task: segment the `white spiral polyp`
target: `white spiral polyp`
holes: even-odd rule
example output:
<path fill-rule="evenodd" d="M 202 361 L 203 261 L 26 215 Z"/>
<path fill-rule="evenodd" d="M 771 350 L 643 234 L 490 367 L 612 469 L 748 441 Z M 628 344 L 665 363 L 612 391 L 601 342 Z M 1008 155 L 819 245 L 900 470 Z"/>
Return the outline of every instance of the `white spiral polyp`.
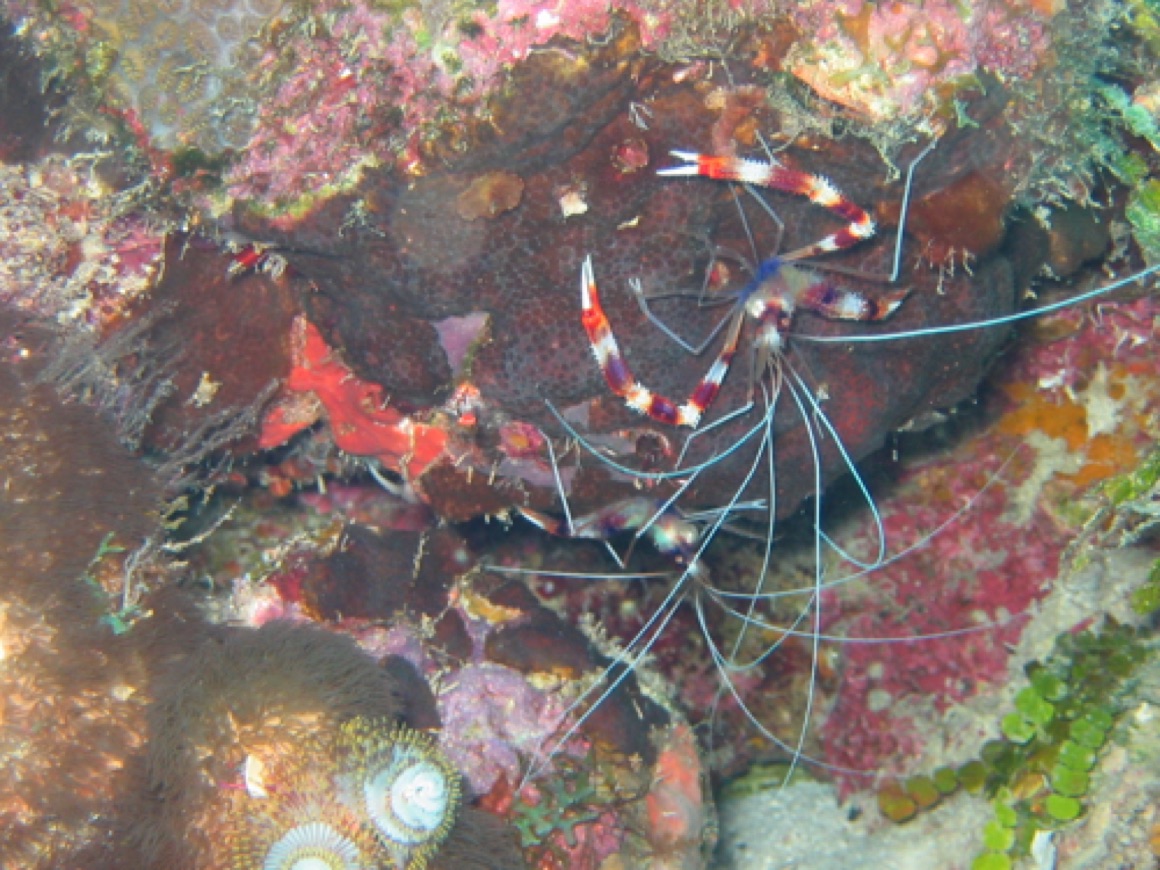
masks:
<path fill-rule="evenodd" d="M 321 822 L 312 822 L 292 828 L 270 847 L 263 863 L 263 870 L 358 870 L 362 867 L 360 851 L 353 842 L 331 826 Z"/>
<path fill-rule="evenodd" d="M 382 836 L 395 843 L 408 847 L 422 844 L 440 831 L 448 814 L 452 789 L 444 769 L 426 758 L 413 747 L 396 747 L 392 755 L 383 759 L 382 766 L 374 771 L 368 771 L 363 784 L 364 797 L 367 814 Z"/>

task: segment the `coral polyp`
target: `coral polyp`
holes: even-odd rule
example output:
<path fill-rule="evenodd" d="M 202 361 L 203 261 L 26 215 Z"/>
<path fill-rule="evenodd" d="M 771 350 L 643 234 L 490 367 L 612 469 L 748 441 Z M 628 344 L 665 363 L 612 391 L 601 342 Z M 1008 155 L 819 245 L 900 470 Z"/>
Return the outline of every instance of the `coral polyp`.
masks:
<path fill-rule="evenodd" d="M 343 727 L 339 743 L 349 755 L 341 779 L 345 794 L 355 796 L 382 845 L 400 867 L 416 870 L 423 867 L 448 833 L 455 819 L 460 796 L 459 774 L 431 740 L 420 733 L 404 727 L 355 719 Z"/>
<path fill-rule="evenodd" d="M 328 824 L 321 822 L 313 822 L 294 827 L 281 836 L 269 849 L 261 862 L 262 870 L 356 870 L 364 865 L 360 851 L 353 841 Z"/>
<path fill-rule="evenodd" d="M 444 842 L 457 818 L 460 805 L 459 774 L 429 736 L 392 720 L 356 717 L 334 732 L 319 734 L 291 752 L 284 746 L 246 758 L 244 794 L 236 795 L 230 808 L 231 822 L 230 847 L 233 870 L 344 869 L 387 865 L 405 870 L 421 870 Z"/>

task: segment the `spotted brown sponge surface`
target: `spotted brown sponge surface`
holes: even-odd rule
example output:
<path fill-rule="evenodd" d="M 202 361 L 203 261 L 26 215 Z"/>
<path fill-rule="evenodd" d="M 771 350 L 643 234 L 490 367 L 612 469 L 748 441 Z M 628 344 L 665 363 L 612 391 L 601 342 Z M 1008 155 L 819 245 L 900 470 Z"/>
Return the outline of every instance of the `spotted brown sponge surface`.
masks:
<path fill-rule="evenodd" d="M 481 401 L 472 449 L 489 450 L 507 421 L 530 423 L 554 438 L 567 434 L 548 404 L 566 414 L 578 433 L 631 467 L 668 472 L 689 432 L 635 415 L 606 386 L 580 323 L 580 264 L 590 255 L 604 303 L 626 359 L 642 383 L 680 403 L 696 387 L 720 345 L 720 338 L 699 355 L 689 353 L 643 315 L 629 288 L 638 279 L 659 318 L 688 341 L 700 344 L 727 312 L 753 261 L 815 241 L 842 227 L 841 218 L 800 198 L 766 190 L 761 195 L 785 230 L 753 198 L 718 181 L 658 177 L 657 170 L 673 164 L 672 149 L 710 150 L 723 140 L 739 152 L 762 156 L 758 145 L 736 141 L 713 80 L 674 83 L 671 67 L 598 55 L 605 63 L 515 84 L 495 115 L 515 117 L 511 127 L 447 163 L 447 171 L 415 178 L 385 172 L 369 176 L 356 196 L 340 197 L 289 227 L 240 213 L 246 232 L 285 244 L 290 264 L 314 283 L 303 303 L 308 316 L 360 377 L 384 385 L 396 407 L 418 412 L 439 407 L 464 383 L 479 389 Z M 934 407 L 946 407 L 970 394 L 1004 337 L 1001 330 L 878 345 L 810 345 L 798 335 L 883 333 L 961 321 L 1010 311 L 1015 295 L 1010 268 L 998 254 L 975 263 L 974 278 L 960 270 L 954 278 L 916 263 L 912 249 L 901 278 L 911 294 L 889 322 L 839 325 L 804 312 L 792 324 L 789 355 L 800 393 L 818 399 L 854 458 L 880 446 L 886 434 Z M 851 199 L 874 214 L 900 202 L 904 185 L 871 146 L 850 141 L 818 142 L 814 150 L 788 149 L 777 156 L 789 167 L 828 177 Z M 815 489 L 813 447 L 788 388 L 777 399 L 775 418 L 782 509 L 788 511 Z M 994 149 L 991 131 L 946 145 L 921 167 L 916 195 L 940 189 L 970 171 Z M 693 487 L 688 503 L 721 504 L 730 498 L 753 463 L 760 437 L 754 437 Z M 750 321 L 722 394 L 704 421 L 707 425 L 763 395 L 752 361 Z M 818 263 L 885 276 L 890 268 L 896 232 L 888 224 L 875 239 Z M 693 463 L 727 452 L 762 420 L 752 411 L 695 439 L 687 458 Z M 575 115 L 540 114 L 545 80 L 571 94 Z M 898 290 L 885 281 L 834 275 L 835 283 L 875 296 Z M 846 469 L 833 438 L 823 437 L 821 477 L 828 480 Z M 747 110 L 751 127 L 776 130 L 777 115 L 757 104 Z M 588 510 L 608 504 L 620 490 L 596 486 Z M 484 460 L 480 470 L 503 479 L 503 468 Z M 920 150 L 914 146 L 902 151 L 902 165 Z"/>
<path fill-rule="evenodd" d="M 712 462 L 681 500 L 688 509 L 729 503 L 775 443 L 778 513 L 787 513 L 901 426 L 969 395 L 1003 340 L 1001 329 L 874 345 L 811 344 L 810 337 L 893 332 L 1002 314 L 1014 307 L 1016 283 L 1001 246 L 1004 211 L 1015 183 L 1001 167 L 1012 136 L 1000 117 L 971 105 L 980 126 L 945 135 L 917 172 L 916 209 L 899 283 L 910 291 L 897 312 L 881 324 L 838 324 L 801 311 L 790 324 L 785 357 L 759 366 L 749 317 L 731 370 L 698 435 L 636 415 L 608 389 L 581 324 L 580 267 L 588 256 L 626 362 L 645 386 L 680 404 L 697 387 L 722 344 L 718 327 L 758 262 L 832 235 L 844 219 L 795 195 L 763 190 L 759 199 L 722 181 L 658 176 L 680 150 L 774 159 L 762 149 L 759 130 L 773 135 L 800 119 L 776 105 L 752 57 L 727 76 L 711 66 L 673 66 L 643 52 L 627 26 L 597 44 L 560 43 L 511 69 L 482 122 L 432 142 L 427 163 L 369 166 L 350 187 L 282 211 L 263 201 L 234 201 L 232 213 L 212 229 L 225 234 L 234 254 L 219 254 L 203 237 L 152 240 L 159 277 L 150 297 L 131 305 L 101 297 L 116 337 L 97 336 L 105 366 L 119 374 L 113 389 L 129 393 L 128 441 L 172 453 L 183 440 L 252 454 L 254 421 L 262 420 L 258 445 L 273 448 L 313 426 L 295 444 L 306 456 L 339 449 L 403 474 L 440 517 L 456 520 L 503 513 L 515 505 L 558 510 L 549 444 L 580 436 L 587 447 L 566 453 L 560 473 L 578 516 L 636 494 L 641 480 L 597 463 L 595 452 L 634 470 L 669 473 Z M 874 146 L 851 137 L 798 136 L 781 142 L 775 157 L 789 169 L 824 177 L 882 224 L 878 236 L 811 264 L 843 286 L 880 299 L 899 290 L 881 278 L 890 272 L 903 184 L 899 171 L 921 151 L 921 141 Z M 295 335 L 316 335 L 314 361 L 296 358 Z M 961 214 L 976 232 L 949 230 L 932 215 Z M 629 289 L 638 281 L 659 321 L 647 318 Z M 764 469 L 746 496 L 773 496 Z M 326 129 L 287 131 L 326 147 Z M 973 247 L 972 271 L 950 270 Z M 995 179 L 983 198 L 971 178 Z M 693 354 L 665 331 L 704 348 Z"/>

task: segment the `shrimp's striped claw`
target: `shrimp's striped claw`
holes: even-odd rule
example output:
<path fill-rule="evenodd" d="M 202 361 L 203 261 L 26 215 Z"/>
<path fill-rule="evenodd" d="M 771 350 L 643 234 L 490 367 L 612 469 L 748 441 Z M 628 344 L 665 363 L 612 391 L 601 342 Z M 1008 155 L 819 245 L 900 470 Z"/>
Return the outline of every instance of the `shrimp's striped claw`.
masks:
<path fill-rule="evenodd" d="M 659 169 L 658 174 L 664 176 L 697 176 L 758 186 L 807 197 L 810 201 L 829 210 L 848 222 L 846 227 L 814 243 L 782 256 L 782 260 L 786 262 L 813 257 L 821 254 L 845 249 L 872 237 L 876 231 L 876 225 L 867 212 L 836 189 L 832 183 L 823 177 L 789 169 L 775 162 L 766 162 L 729 156 L 709 156 L 687 151 L 670 151 L 672 155 L 686 164 Z"/>
<path fill-rule="evenodd" d="M 880 321 L 890 316 L 906 297 L 908 291 L 892 292 L 876 299 L 834 285 L 832 281 L 795 265 L 793 261 L 852 246 L 874 235 L 875 227 L 867 212 L 840 193 L 830 182 L 819 176 L 788 169 L 777 163 L 677 150 L 669 153 L 683 163 L 657 171 L 662 176 L 697 176 L 771 188 L 803 196 L 849 221 L 845 228 L 786 255 L 776 255 L 752 267 L 752 280 L 738 292 L 735 307 L 723 323 L 725 338 L 715 360 L 682 405 L 650 390 L 635 378 L 619 347 L 597 291 L 591 256 L 584 258 L 581 277 L 582 320 L 594 354 L 609 388 L 633 410 L 664 424 L 696 428 L 719 394 L 737 351 L 745 321 L 751 318 L 757 323 L 752 343 L 765 354 L 765 363 L 775 365 L 786 348 L 795 306 L 829 319 L 866 322 Z M 647 316 L 654 321 L 639 286 L 636 291 Z"/>
<path fill-rule="evenodd" d="M 716 396 L 732 361 L 740 333 L 740 322 L 736 323 L 713 365 L 686 402 L 680 405 L 668 398 L 652 391 L 637 381 L 622 354 L 600 301 L 590 254 L 582 265 L 581 287 L 582 321 L 594 355 L 609 388 L 624 400 L 630 409 L 665 424 L 696 428 L 705 411 Z"/>

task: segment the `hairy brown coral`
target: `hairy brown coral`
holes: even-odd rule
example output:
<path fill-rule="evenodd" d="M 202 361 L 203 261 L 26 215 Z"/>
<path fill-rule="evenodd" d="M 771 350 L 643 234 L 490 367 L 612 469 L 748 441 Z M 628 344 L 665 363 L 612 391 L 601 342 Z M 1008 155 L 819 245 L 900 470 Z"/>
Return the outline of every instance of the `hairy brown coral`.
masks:
<path fill-rule="evenodd" d="M 229 789 L 249 755 L 285 753 L 320 729 L 337 729 L 342 721 L 359 716 L 396 720 L 407 703 L 394 679 L 361 651 L 351 639 L 312 626 L 275 622 L 256 630 L 202 632 L 187 655 L 165 667 L 163 663 L 175 653 L 160 625 L 155 643 L 160 666 L 153 688 L 154 701 L 148 712 L 149 743 L 136 769 L 139 787 L 121 812 L 127 824 L 122 840 L 135 851 L 139 866 L 196 867 L 212 863 L 222 844 L 232 810 Z"/>
<path fill-rule="evenodd" d="M 123 583 L 140 581 L 124 560 L 160 532 L 160 503 L 165 492 L 153 472 L 119 445 L 112 427 L 91 409 L 64 403 L 50 386 L 36 381 L 50 337 L 7 313 L 0 315 L 0 334 L 5 336 L 0 366 L 0 474 L 5 485 L 0 521 L 0 754 L 6 760 L 0 772 L 0 851 L 6 865 L 27 867 L 78 866 L 72 856 L 103 833 L 103 817 L 119 789 L 122 762 L 144 739 L 143 670 L 127 637 L 115 635 L 111 622 L 121 608 Z M 106 572 L 116 585 L 107 590 L 96 581 Z"/>
<path fill-rule="evenodd" d="M 164 489 L 149 469 L 121 446 L 112 427 L 91 409 L 64 402 L 50 385 L 38 381 L 53 342 L 48 334 L 10 314 L 0 314 L 0 332 L 8 337 L 0 364 L 0 429 L 4 434 L 4 449 L 0 453 L 4 472 L 6 509 L 0 516 L 0 556 L 7 564 L 0 577 L 8 596 L 14 595 L 35 604 L 46 604 L 60 595 L 62 584 L 75 584 L 110 533 L 123 546 L 135 547 L 158 529 Z"/>
<path fill-rule="evenodd" d="M 186 612 L 186 628 L 173 624 L 181 609 L 161 606 L 169 619 L 149 628 L 141 642 L 151 648 L 155 671 L 148 714 L 149 743 L 130 767 L 132 788 L 119 807 L 120 824 L 104 867 L 182 868 L 230 866 L 239 831 L 265 826 L 262 791 L 295 788 L 303 793 L 289 796 L 291 806 L 335 809 L 339 823 L 349 816 L 333 793 L 326 752 L 350 722 L 429 724 L 438 721 L 429 691 L 399 658 L 381 665 L 361 651 L 352 639 L 306 623 L 272 622 L 258 629 L 223 629 L 200 625 Z M 510 834 L 477 813 L 465 810 L 449 833 L 446 848 L 453 854 L 478 855 L 483 848 L 481 867 L 517 867 L 521 862 Z M 324 753 L 312 768 L 309 751 Z M 296 771 L 290 781 L 278 779 L 284 771 Z"/>

